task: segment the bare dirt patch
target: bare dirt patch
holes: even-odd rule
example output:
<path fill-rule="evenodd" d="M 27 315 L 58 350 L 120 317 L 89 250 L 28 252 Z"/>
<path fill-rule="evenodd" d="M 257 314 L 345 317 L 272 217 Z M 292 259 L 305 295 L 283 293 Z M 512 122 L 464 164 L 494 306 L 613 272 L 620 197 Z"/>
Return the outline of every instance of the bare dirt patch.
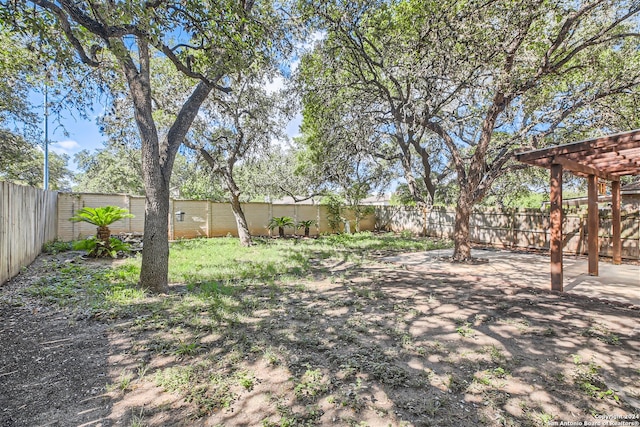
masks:
<path fill-rule="evenodd" d="M 393 265 L 371 262 L 356 265 L 338 260 L 315 261 L 313 274 L 305 279 L 243 284 L 219 289 L 205 297 L 177 284 L 171 295 L 150 297 L 129 310 L 111 314 L 101 311 L 87 312 L 48 304 L 41 297 L 23 291 L 44 276 L 52 275 L 72 255 L 42 256 L 34 264 L 0 290 L 1 346 L 0 353 L 0 426 L 65 425 L 283 426 L 290 425 L 536 426 L 563 421 L 596 421 L 607 416 L 638 417 L 640 412 L 640 311 L 591 299 L 524 287 L 504 287 L 457 274 L 420 272 Z"/>

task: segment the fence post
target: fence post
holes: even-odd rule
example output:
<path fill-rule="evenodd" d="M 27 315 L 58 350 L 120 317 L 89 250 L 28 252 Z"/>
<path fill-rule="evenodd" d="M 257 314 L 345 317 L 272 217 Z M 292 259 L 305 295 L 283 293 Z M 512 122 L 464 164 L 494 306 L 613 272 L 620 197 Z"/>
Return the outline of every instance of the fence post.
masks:
<path fill-rule="evenodd" d="M 169 220 L 169 234 L 168 238 L 171 240 L 175 240 L 175 233 L 174 226 L 175 216 L 175 212 L 174 199 L 170 198 Z"/>
<path fill-rule="evenodd" d="M 271 200 L 269 200 L 268 209 L 268 214 L 269 218 L 268 221 L 270 221 L 273 216 L 273 205 Z M 272 235 L 272 229 L 270 228 L 269 227 L 268 232 L 269 237 L 273 236 Z"/>
<path fill-rule="evenodd" d="M 206 230 L 207 238 L 213 237 L 212 236 L 211 230 L 212 228 L 212 221 L 213 223 L 212 216 L 212 211 L 211 200 L 207 199 L 206 212 Z"/>
<path fill-rule="evenodd" d="M 427 218 L 427 208 L 426 206 L 422 208 L 423 212 L 423 231 L 422 233 L 423 237 L 427 237 L 427 227 L 428 223 Z"/>
<path fill-rule="evenodd" d="M 517 213 L 519 210 L 519 208 L 512 208 L 511 215 L 511 247 L 513 248 L 517 247 L 517 232 L 518 228 L 516 223 Z"/>
<path fill-rule="evenodd" d="M 579 219 L 579 241 L 576 250 L 576 255 L 580 255 L 585 253 L 585 226 L 587 215 L 581 210 L 578 211 Z"/>
<path fill-rule="evenodd" d="M 76 226 L 76 222 L 72 222 L 71 224 L 71 228 L 72 240 L 75 240 L 76 238 L 76 229 L 75 231 Z M 70 217 L 73 217 L 75 214 L 75 205 L 76 201 L 72 200 L 71 205 L 71 213 Z"/>
<path fill-rule="evenodd" d="M 125 207 L 130 214 L 131 211 L 131 198 L 129 194 L 125 194 Z M 130 233 L 131 231 L 131 218 L 129 217 L 127 218 L 126 219 L 126 228 Z"/>

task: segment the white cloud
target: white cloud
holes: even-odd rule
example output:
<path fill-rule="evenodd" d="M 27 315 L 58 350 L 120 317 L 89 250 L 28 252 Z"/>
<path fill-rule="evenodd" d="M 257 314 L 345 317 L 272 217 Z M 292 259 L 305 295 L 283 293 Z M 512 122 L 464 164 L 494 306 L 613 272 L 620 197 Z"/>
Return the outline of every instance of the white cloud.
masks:
<path fill-rule="evenodd" d="M 271 82 L 266 82 L 264 86 L 265 89 L 268 94 L 272 94 L 280 90 L 284 87 L 285 81 L 286 80 L 282 77 L 277 77 L 270 81 Z"/>
<path fill-rule="evenodd" d="M 50 144 L 50 149 L 54 152 L 58 154 L 66 154 L 71 155 L 79 151 L 81 147 L 77 141 L 73 140 L 62 140 L 64 141 L 52 142 Z"/>

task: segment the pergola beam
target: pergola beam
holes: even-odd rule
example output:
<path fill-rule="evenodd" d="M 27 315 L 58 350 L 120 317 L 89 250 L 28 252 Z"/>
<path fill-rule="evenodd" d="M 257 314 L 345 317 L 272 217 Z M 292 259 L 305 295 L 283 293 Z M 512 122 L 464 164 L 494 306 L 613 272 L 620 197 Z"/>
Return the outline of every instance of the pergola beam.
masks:
<path fill-rule="evenodd" d="M 559 164 L 563 166 L 563 168 L 572 172 L 579 172 L 588 175 L 592 176 L 596 176 L 610 181 L 616 181 L 620 178 L 594 168 L 556 155 L 553 159 L 552 164 Z"/>
<path fill-rule="evenodd" d="M 545 149 L 536 150 L 520 153 L 517 156 L 520 161 L 527 163 L 535 163 L 534 161 L 538 159 L 547 158 L 559 155 L 569 155 L 573 153 L 586 152 L 592 150 L 596 152 L 601 151 L 607 151 L 607 147 L 615 148 L 618 151 L 637 148 L 640 141 L 640 130 L 636 130 L 630 132 L 607 136 L 594 139 L 556 146 Z"/>

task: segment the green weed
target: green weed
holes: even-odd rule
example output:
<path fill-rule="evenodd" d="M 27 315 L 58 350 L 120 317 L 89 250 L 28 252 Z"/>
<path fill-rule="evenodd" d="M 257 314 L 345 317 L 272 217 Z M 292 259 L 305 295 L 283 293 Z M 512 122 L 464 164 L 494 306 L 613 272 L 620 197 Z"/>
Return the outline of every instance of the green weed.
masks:
<path fill-rule="evenodd" d="M 193 356 L 197 354 L 200 348 L 199 344 L 195 342 L 189 343 L 185 343 L 181 342 L 178 346 L 179 347 L 175 350 L 174 354 L 178 356 Z"/>
<path fill-rule="evenodd" d="M 137 414 L 133 413 L 133 408 L 132 411 L 132 417 L 130 422 L 129 427 L 144 427 L 144 408 L 143 406 L 140 410 L 139 414 Z"/>
<path fill-rule="evenodd" d="M 456 332 L 462 336 L 463 337 L 469 337 L 474 335 L 474 331 L 470 328 L 471 324 L 472 323 L 466 322 L 465 322 L 456 327 Z"/>
<path fill-rule="evenodd" d="M 594 362 L 584 365 L 579 355 L 573 355 L 574 364 L 576 364 L 576 368 L 574 374 L 574 380 L 578 387 L 589 396 L 601 399 L 609 398 L 619 402 L 619 398 L 616 394 L 615 391 L 606 386 L 603 380 L 599 374 L 601 367 Z"/>
<path fill-rule="evenodd" d="M 602 342 L 612 345 L 619 345 L 621 344 L 619 336 L 610 331 L 605 327 L 600 325 L 596 325 L 588 328 L 582 331 L 581 335 L 595 338 Z"/>
<path fill-rule="evenodd" d="M 43 252 L 45 253 L 54 255 L 59 253 L 68 251 L 72 249 L 72 243 L 59 240 L 56 238 L 54 241 L 48 242 L 43 245 Z"/>
<path fill-rule="evenodd" d="M 254 388 L 256 381 L 255 377 L 251 373 L 244 371 L 237 374 L 238 382 L 242 387 L 248 391 L 250 391 Z"/>
<path fill-rule="evenodd" d="M 117 390 L 124 392 L 128 391 L 130 389 L 132 380 L 132 375 L 128 371 L 124 370 L 121 374 L 118 381 L 115 383 L 106 385 L 106 388 L 109 392 Z"/>
<path fill-rule="evenodd" d="M 296 384 L 294 391 L 294 393 L 298 399 L 304 399 L 319 395 L 327 391 L 328 386 L 324 380 L 322 372 L 318 369 L 314 370 L 308 369 L 307 370 Z"/>
<path fill-rule="evenodd" d="M 178 366 L 179 367 L 171 367 L 158 371 L 155 376 L 155 383 L 167 391 L 172 393 L 184 391 L 189 388 L 194 378 L 194 368 L 191 366 L 186 366 L 182 367 Z"/>

